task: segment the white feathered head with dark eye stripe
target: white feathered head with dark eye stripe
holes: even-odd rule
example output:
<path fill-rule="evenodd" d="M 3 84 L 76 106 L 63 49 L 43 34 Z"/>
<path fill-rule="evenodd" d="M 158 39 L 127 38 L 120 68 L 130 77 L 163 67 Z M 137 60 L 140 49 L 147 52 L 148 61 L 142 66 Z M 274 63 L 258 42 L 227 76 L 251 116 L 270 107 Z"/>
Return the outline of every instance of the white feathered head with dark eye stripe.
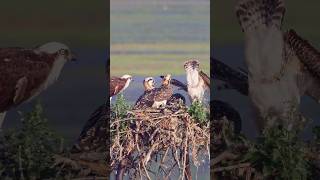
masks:
<path fill-rule="evenodd" d="M 66 61 L 75 61 L 76 59 L 75 55 L 74 54 L 69 48 L 69 47 L 62 43 L 56 42 L 50 42 L 45 44 L 44 44 L 40 46 L 36 47 L 34 51 L 37 53 L 57 54 L 64 57 Z"/>
<path fill-rule="evenodd" d="M 144 79 L 143 83 L 145 91 L 147 91 L 151 90 L 155 88 L 155 83 L 153 77 L 148 77 Z"/>

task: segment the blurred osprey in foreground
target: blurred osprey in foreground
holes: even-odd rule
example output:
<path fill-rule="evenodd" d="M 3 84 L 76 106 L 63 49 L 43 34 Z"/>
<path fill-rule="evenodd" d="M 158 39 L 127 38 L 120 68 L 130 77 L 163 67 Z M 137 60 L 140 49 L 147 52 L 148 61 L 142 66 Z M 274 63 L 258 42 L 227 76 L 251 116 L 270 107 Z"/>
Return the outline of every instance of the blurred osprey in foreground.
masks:
<path fill-rule="evenodd" d="M 306 94 L 311 96 L 317 100 L 320 98 L 319 85 L 320 63 L 320 57 L 319 52 L 306 41 L 301 38 L 292 30 L 285 32 L 281 31 L 282 22 L 285 12 L 285 8 L 283 0 L 239 0 L 236 9 L 236 14 L 245 35 L 245 55 L 245 59 L 248 69 L 249 95 L 257 110 L 259 118 L 258 124 L 261 130 L 266 127 L 277 125 L 282 125 L 288 129 L 299 128 L 304 125 L 305 121 L 298 110 L 301 96 Z"/>
<path fill-rule="evenodd" d="M 187 91 L 191 100 L 191 102 L 195 102 L 193 101 L 197 100 L 201 102 L 202 102 L 204 96 L 205 90 L 210 88 L 210 79 L 203 71 L 199 70 L 199 62 L 196 60 L 190 60 L 186 62 L 185 61 L 184 67 L 186 72 L 187 82 Z"/>
<path fill-rule="evenodd" d="M 135 104 L 134 109 L 138 109 L 150 107 L 158 108 L 161 107 L 165 107 L 165 106 L 167 102 L 170 98 L 172 96 L 173 90 L 171 86 L 171 75 L 169 74 L 167 74 L 164 78 L 161 86 L 157 88 L 153 88 L 153 89 L 149 91 L 145 91 L 145 93 L 139 98 L 140 100 Z"/>
<path fill-rule="evenodd" d="M 109 120 L 110 109 L 109 105 L 105 104 L 103 104 L 94 111 L 91 115 L 89 119 L 84 126 L 77 140 L 73 146 L 71 150 L 71 152 L 75 153 L 80 152 L 106 152 L 107 148 L 107 131 L 109 128 L 108 123 L 110 119 Z"/>
<path fill-rule="evenodd" d="M 30 49 L 17 47 L 11 48 L 0 48 L 0 128 L 2 125 L 6 111 L 13 107 L 17 106 L 22 103 L 29 101 L 40 94 L 40 93 L 46 89 L 57 80 L 64 65 L 67 61 L 74 60 L 74 58 L 69 48 L 64 44 L 56 42 L 50 42 L 35 48 Z"/>
<path fill-rule="evenodd" d="M 112 96 L 116 95 L 124 91 L 129 85 L 132 80 L 132 76 L 130 75 L 124 75 L 121 77 L 114 77 L 116 76 L 111 77 L 109 87 L 110 98 L 110 102 L 111 102 Z"/>

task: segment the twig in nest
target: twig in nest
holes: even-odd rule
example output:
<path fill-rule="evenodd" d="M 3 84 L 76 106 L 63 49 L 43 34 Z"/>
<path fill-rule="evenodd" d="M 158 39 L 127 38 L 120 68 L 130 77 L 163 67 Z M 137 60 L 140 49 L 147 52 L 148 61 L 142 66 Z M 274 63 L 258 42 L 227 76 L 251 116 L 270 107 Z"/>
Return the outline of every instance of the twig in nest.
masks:
<path fill-rule="evenodd" d="M 224 160 L 229 159 L 236 159 L 238 156 L 228 151 L 225 151 L 219 155 L 211 161 L 211 165 L 213 166 L 218 163 Z"/>
<path fill-rule="evenodd" d="M 249 163 L 241 163 L 239 164 L 225 167 L 221 167 L 215 168 L 214 167 L 213 172 L 230 171 L 230 170 L 242 168 L 249 167 L 252 165 Z"/>
<path fill-rule="evenodd" d="M 122 158 L 130 159 L 130 166 L 125 167 L 129 175 L 135 175 L 141 178 L 144 176 L 149 179 L 150 178 L 148 167 L 151 167 L 153 162 L 157 162 L 160 154 L 164 154 L 162 158 L 157 172 L 153 173 L 157 176 L 161 170 L 165 176 L 171 173 L 172 169 L 178 165 L 178 166 L 181 171 L 180 178 L 185 176 L 186 161 L 190 147 L 194 162 L 197 162 L 199 151 L 204 151 L 207 153 L 201 153 L 209 155 L 208 147 L 210 142 L 209 125 L 201 128 L 199 126 L 189 115 L 186 108 L 183 108 L 177 111 L 171 111 L 170 109 L 160 110 L 151 109 L 141 110 L 133 110 L 129 112 L 126 119 L 113 119 L 111 125 L 111 129 L 117 131 L 114 134 L 112 145 L 110 150 L 111 156 L 111 166 L 115 169 Z M 121 121 L 131 119 L 129 124 L 124 128 L 120 128 L 123 134 L 119 134 Z M 172 151 L 172 158 L 166 158 L 169 151 Z M 164 169 L 164 164 L 166 165 Z"/>

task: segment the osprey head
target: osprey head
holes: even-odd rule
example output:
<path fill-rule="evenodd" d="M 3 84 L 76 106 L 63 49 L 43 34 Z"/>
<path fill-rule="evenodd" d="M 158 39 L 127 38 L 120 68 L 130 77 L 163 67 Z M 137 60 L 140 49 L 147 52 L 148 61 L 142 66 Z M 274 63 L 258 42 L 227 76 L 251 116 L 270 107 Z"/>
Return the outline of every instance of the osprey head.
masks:
<path fill-rule="evenodd" d="M 187 82 L 188 87 L 194 87 L 198 85 L 199 81 L 199 61 L 192 59 L 190 60 L 185 62 L 184 67 L 186 72 Z"/>
<path fill-rule="evenodd" d="M 168 75 L 164 76 L 162 83 L 164 85 L 169 85 L 171 80 L 171 74 L 166 74 Z"/>
<path fill-rule="evenodd" d="M 60 58 L 61 56 L 65 58 L 65 60 L 70 61 L 74 61 L 76 60 L 75 56 L 68 47 L 64 44 L 57 42 L 51 42 L 47 43 L 37 47 L 35 50 L 37 52 L 51 54 L 57 54 Z"/>
<path fill-rule="evenodd" d="M 126 75 L 121 76 L 121 79 L 125 79 L 129 82 L 133 81 L 132 80 L 132 76 L 130 75 L 124 74 Z"/>
<path fill-rule="evenodd" d="M 199 68 L 199 61 L 192 59 L 187 61 L 186 61 L 184 65 L 184 67 L 186 71 L 191 70 L 197 70 L 198 72 Z"/>
<path fill-rule="evenodd" d="M 149 77 L 145 78 L 143 82 L 145 90 L 151 90 L 155 88 L 155 85 L 153 77 Z"/>

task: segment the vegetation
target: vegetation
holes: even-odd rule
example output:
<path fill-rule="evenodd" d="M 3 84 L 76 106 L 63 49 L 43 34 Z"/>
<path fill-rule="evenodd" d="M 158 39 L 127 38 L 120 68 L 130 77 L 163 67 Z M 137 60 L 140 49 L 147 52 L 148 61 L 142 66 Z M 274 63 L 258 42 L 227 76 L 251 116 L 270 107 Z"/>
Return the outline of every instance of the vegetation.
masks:
<path fill-rule="evenodd" d="M 20 127 L 4 133 L 1 138 L 0 145 L 1 150 L 0 157 L 0 178 L 2 179 L 6 178 L 15 179 L 43 179 L 53 177 L 56 175 L 57 169 L 53 168 L 52 166 L 54 162 L 53 155 L 60 152 L 62 138 L 59 138 L 55 132 L 48 127 L 47 120 L 44 116 L 42 106 L 38 103 L 31 112 L 21 114 L 22 118 L 21 119 L 22 126 Z"/>
<path fill-rule="evenodd" d="M 119 94 L 117 97 L 116 101 L 111 107 L 111 119 L 123 119 L 127 117 L 128 110 L 132 109 L 131 108 L 131 107 L 127 102 L 125 99 L 123 94 Z M 120 129 L 121 131 L 125 129 L 129 126 L 129 123 L 127 121 L 124 121 L 120 122 Z"/>
<path fill-rule="evenodd" d="M 290 131 L 281 127 L 277 127 L 267 128 L 259 138 L 255 141 L 248 140 L 242 135 L 229 134 L 231 133 L 228 129 L 232 128 L 229 123 L 220 123 L 224 120 L 214 120 L 212 132 L 214 140 L 216 143 L 213 148 L 214 157 L 212 161 L 213 165 L 211 171 L 213 176 L 219 177 L 221 179 L 232 179 L 250 177 L 249 179 L 289 179 L 298 180 L 315 179 L 315 177 L 319 177 L 319 159 L 318 155 L 320 151 L 319 144 L 319 127 L 315 127 L 314 130 L 315 137 L 313 140 L 306 142 L 302 140 L 298 131 Z M 220 125 L 224 126 L 220 132 L 215 131 Z M 225 133 L 227 131 L 230 133 Z"/>
<path fill-rule="evenodd" d="M 208 125 L 207 124 L 209 120 L 209 115 L 206 110 L 204 106 L 201 102 L 197 101 L 194 101 L 190 107 L 189 106 L 188 112 L 196 121 L 198 123 L 202 126 Z"/>
<path fill-rule="evenodd" d="M 277 174 L 276 179 L 287 179 L 298 180 L 307 179 L 310 175 L 310 167 L 308 163 L 306 151 L 306 146 L 298 137 L 297 133 L 287 130 L 283 128 L 271 128 L 266 131 L 262 137 L 258 139 L 258 142 L 251 147 L 246 155 L 246 159 L 255 167 L 255 169 L 262 173 L 264 178 L 274 178 Z"/>
<path fill-rule="evenodd" d="M 38 102 L 31 111 L 26 113 L 21 113 L 21 126 L 15 128 L 11 130 L 3 132 L 0 139 L 0 179 L 59 179 L 82 178 L 86 178 L 90 176 L 106 176 L 106 168 L 105 161 L 99 153 L 100 152 L 80 152 L 73 153 L 63 146 L 64 139 L 60 137 L 53 130 L 49 128 L 47 120 L 43 112 L 42 106 Z"/>

